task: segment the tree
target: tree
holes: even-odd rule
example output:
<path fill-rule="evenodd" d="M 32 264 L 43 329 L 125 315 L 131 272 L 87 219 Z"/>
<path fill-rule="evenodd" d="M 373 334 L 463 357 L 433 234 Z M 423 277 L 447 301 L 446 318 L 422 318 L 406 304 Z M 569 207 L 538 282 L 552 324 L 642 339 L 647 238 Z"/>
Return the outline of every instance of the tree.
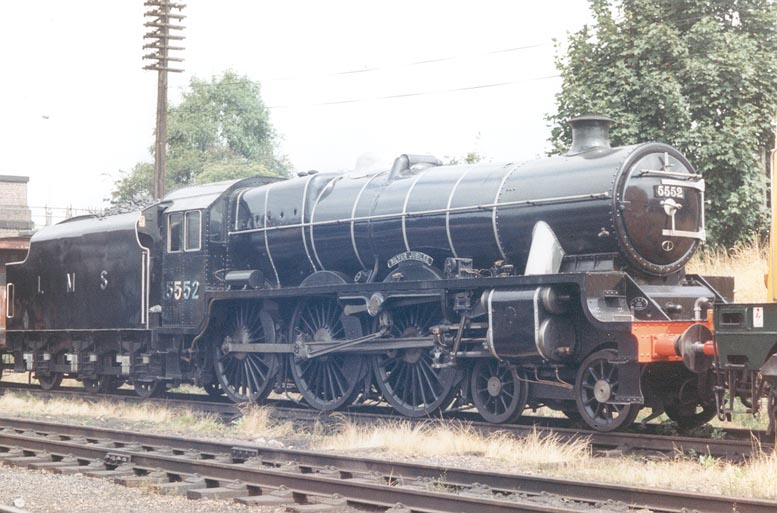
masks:
<path fill-rule="evenodd" d="M 180 103 L 168 109 L 168 154 L 166 170 L 166 189 L 170 191 L 186 185 L 211 182 L 257 175 L 287 175 L 288 165 L 283 158 L 278 157 L 276 148 L 277 136 L 270 121 L 269 113 L 261 97 L 260 84 L 229 70 L 220 77 L 214 77 L 209 81 L 193 78 Z M 140 162 L 116 182 L 111 201 L 113 205 L 136 204 L 151 198 L 153 187 L 153 164 Z"/>
<path fill-rule="evenodd" d="M 478 131 L 474 141 L 474 148 L 471 150 L 459 156 L 444 156 L 442 160 L 445 165 L 474 164 L 482 162 L 486 160 L 486 156 L 479 151 L 481 135 Z"/>
<path fill-rule="evenodd" d="M 708 240 L 713 244 L 729 247 L 765 230 L 767 222 L 765 203 L 766 181 L 766 156 L 774 138 L 774 117 L 777 109 L 777 5 L 774 0 L 590 0 L 594 23 L 569 36 L 567 53 L 556 58 L 562 78 L 562 90 L 556 97 L 556 113 L 547 117 L 553 125 L 551 139 L 555 153 L 564 152 L 572 138 L 565 121 L 586 112 L 604 113 L 619 121 L 612 134 L 613 143 L 619 145 L 657 139 L 681 149 L 704 177 L 706 184 Z"/>
<path fill-rule="evenodd" d="M 473 150 L 459 156 L 444 156 L 443 161 L 444 165 L 476 164 L 485 161 L 485 156 L 480 153 L 476 150 Z"/>

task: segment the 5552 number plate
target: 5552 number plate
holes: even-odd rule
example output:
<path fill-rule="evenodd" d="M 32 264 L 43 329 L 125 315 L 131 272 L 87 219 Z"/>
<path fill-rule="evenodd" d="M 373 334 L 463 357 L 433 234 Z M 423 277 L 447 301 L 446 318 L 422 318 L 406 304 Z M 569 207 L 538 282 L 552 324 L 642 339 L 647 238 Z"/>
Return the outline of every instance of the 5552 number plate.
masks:
<path fill-rule="evenodd" d="M 654 185 L 654 196 L 661 198 L 672 198 L 683 199 L 685 195 L 684 192 L 684 188 L 680 186 L 670 185 Z"/>
<path fill-rule="evenodd" d="M 199 299 L 200 283 L 196 280 L 177 280 L 175 281 L 167 281 L 165 285 L 165 298 L 177 301 L 195 299 Z"/>

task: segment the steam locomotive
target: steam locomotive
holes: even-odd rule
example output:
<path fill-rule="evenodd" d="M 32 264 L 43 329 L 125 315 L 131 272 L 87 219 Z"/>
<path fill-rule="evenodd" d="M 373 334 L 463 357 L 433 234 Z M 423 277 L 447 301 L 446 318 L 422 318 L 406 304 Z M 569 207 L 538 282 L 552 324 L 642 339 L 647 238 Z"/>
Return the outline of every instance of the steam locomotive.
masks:
<path fill-rule="evenodd" d="M 287 180 L 260 177 L 182 188 L 138 213 L 79 217 L 42 230 L 32 238 L 27 259 L 7 267 L 7 366 L 33 373 L 45 389 L 58 386 L 64 376 L 78 379 L 91 391 L 107 391 L 128 382 L 145 398 L 172 384 L 190 382 L 236 401 L 262 402 L 270 392 L 293 395 L 319 411 L 347 407 L 357 401 L 381 399 L 405 416 L 429 416 L 452 405 L 473 406 L 485 420 L 496 423 L 512 422 L 528 407 L 550 406 L 603 432 L 627 427 L 644 406 L 686 425 L 704 423 L 717 413 L 712 374 L 701 362 L 699 345 L 711 339 L 713 305 L 726 303 L 733 295 L 733 279 L 688 275 L 683 268 L 704 239 L 704 180 L 678 151 L 659 142 L 612 148 L 609 141 L 610 119 L 589 114 L 572 120 L 573 142 L 568 154 L 521 163 L 445 165 L 430 155 L 401 155 L 389 170 L 338 174 L 309 172 Z"/>

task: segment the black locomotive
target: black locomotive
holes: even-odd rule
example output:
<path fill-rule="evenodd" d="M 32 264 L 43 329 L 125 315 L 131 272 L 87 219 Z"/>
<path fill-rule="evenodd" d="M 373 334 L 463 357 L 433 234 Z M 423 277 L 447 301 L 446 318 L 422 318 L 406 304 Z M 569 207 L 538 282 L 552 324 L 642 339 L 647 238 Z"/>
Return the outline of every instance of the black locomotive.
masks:
<path fill-rule="evenodd" d="M 566 155 L 521 163 L 444 166 L 431 156 L 401 155 L 390 170 L 373 173 L 303 173 L 291 180 L 256 178 L 183 188 L 137 214 L 74 218 L 35 234 L 26 261 L 7 266 L 8 348 L 17 371 L 30 371 L 48 389 L 68 375 L 101 392 L 128 381 L 145 397 L 173 383 L 194 382 L 213 394 L 224 392 L 234 401 L 262 401 L 271 392 L 297 394 L 314 409 L 329 410 L 380 397 L 405 416 L 424 416 L 451 405 L 472 405 L 490 422 L 510 422 L 527 407 L 550 406 L 604 431 L 629 425 L 644 404 L 685 424 L 704 422 L 716 413 L 709 372 L 683 363 L 683 341 L 701 338 L 712 325 L 706 310 L 730 296 L 734 282 L 685 274 L 684 266 L 704 238 L 704 182 L 677 150 L 658 142 L 611 149 L 608 118 L 587 115 L 572 121 L 574 143 Z"/>

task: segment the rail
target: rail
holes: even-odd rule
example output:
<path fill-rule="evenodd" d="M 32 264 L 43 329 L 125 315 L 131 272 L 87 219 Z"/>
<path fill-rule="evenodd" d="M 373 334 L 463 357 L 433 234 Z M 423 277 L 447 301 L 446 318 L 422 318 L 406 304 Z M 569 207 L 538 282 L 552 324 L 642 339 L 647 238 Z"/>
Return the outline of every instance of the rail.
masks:
<path fill-rule="evenodd" d="M 566 512 L 586 510 L 604 503 L 620 502 L 626 508 L 648 508 L 653 511 L 697 510 L 714 513 L 736 511 L 740 513 L 773 512 L 777 502 L 661 489 L 650 489 L 530 475 L 499 473 L 360 457 L 356 458 L 321 452 L 270 448 L 248 444 L 234 445 L 218 442 L 53 423 L 0 418 L 0 459 L 7 463 L 57 471 L 81 471 L 113 478 L 118 482 L 147 482 L 157 486 L 182 487 L 190 497 L 229 496 L 250 504 L 253 497 L 272 496 L 285 489 L 294 492 L 287 500 L 313 502 L 341 497 L 348 503 L 390 508 L 398 502 L 413 511 L 468 512 Z M 548 493 L 563 501 L 548 503 Z"/>

